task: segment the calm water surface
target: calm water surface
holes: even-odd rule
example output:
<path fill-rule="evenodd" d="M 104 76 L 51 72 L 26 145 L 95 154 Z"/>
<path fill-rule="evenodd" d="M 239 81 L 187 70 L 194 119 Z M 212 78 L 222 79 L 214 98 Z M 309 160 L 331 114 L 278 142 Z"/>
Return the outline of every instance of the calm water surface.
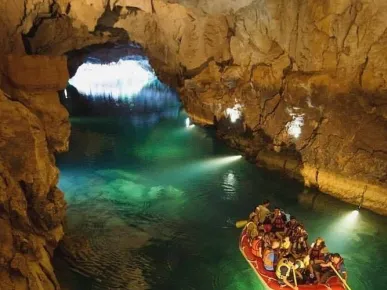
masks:
<path fill-rule="evenodd" d="M 387 259 L 387 219 L 363 210 L 356 220 L 349 219 L 348 214 L 355 208 L 322 194 L 305 193 L 302 185 L 279 174 L 260 169 L 242 159 L 236 160 L 227 157 L 239 155 L 215 139 L 211 130 L 195 127 L 185 128 L 185 115 L 178 106 L 166 104 L 151 112 L 115 114 L 113 109 L 108 116 L 72 117 L 71 151 L 58 157 L 58 164 L 61 170 L 60 186 L 69 205 L 67 215 L 67 235 L 81 244 L 77 257 L 78 267 L 91 277 L 82 279 L 68 271 L 68 267 L 59 256 L 56 261 L 58 275 L 64 289 L 124 289 L 239 290 L 264 289 L 240 253 L 237 244 L 239 232 L 233 225 L 236 220 L 245 218 L 255 205 L 267 198 L 305 223 L 312 239 L 320 235 L 326 238 L 329 249 L 333 252 L 339 252 L 344 256 L 349 272 L 349 283 L 353 290 L 387 289 L 386 263 Z M 160 95 L 155 95 L 154 100 L 150 97 L 147 104 L 157 101 Z"/>

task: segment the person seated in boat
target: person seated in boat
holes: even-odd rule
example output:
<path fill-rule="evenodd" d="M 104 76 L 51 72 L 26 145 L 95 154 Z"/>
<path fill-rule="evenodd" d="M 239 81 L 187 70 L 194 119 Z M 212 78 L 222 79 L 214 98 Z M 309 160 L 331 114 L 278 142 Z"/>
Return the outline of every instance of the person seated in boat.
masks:
<path fill-rule="evenodd" d="M 335 253 L 331 255 L 330 254 L 329 261 L 327 262 L 321 263 L 320 266 L 323 271 L 324 267 L 327 270 L 321 274 L 321 273 L 316 271 L 316 278 L 318 283 L 326 283 L 329 278 L 336 275 L 335 271 L 331 268 L 333 267 L 340 275 L 344 280 L 347 280 L 347 271 L 346 267 L 344 263 L 344 260 L 339 253 Z"/>
<path fill-rule="evenodd" d="M 289 236 L 291 239 L 292 244 L 294 242 L 295 242 L 296 239 L 294 239 L 296 236 L 297 226 L 298 228 L 299 224 L 295 217 L 296 216 L 291 216 L 289 221 L 286 223 L 285 230 L 285 235 Z"/>
<path fill-rule="evenodd" d="M 249 239 L 250 244 L 254 238 L 258 235 L 258 216 L 256 215 L 254 215 L 246 225 L 246 233 Z"/>
<path fill-rule="evenodd" d="M 306 241 L 308 240 L 308 234 L 303 224 L 299 223 L 295 231 L 291 237 L 291 241 L 293 242 L 298 240 L 300 236 L 304 237 L 305 242 Z"/>
<path fill-rule="evenodd" d="M 278 240 L 274 240 L 269 248 L 266 248 L 264 252 L 263 257 L 264 268 L 268 271 L 275 271 L 275 267 L 278 261 L 278 250 L 280 246 L 280 242 Z"/>
<path fill-rule="evenodd" d="M 271 236 L 270 234 L 272 233 L 266 232 L 265 232 L 263 237 L 264 247 L 265 248 L 269 248 L 271 246 L 272 242 Z"/>
<path fill-rule="evenodd" d="M 254 238 L 251 244 L 252 250 L 251 250 L 253 255 L 257 257 L 262 258 L 264 246 L 264 241 L 263 236 L 264 238 L 264 233 L 263 231 L 259 231 L 258 235 Z"/>
<path fill-rule="evenodd" d="M 276 208 L 275 209 L 273 214 L 271 217 L 271 223 L 272 227 L 271 231 L 280 239 L 284 236 L 286 221 L 286 215 L 282 213 L 278 207 Z"/>
<path fill-rule="evenodd" d="M 314 243 L 313 242 L 309 250 L 308 254 L 310 258 L 310 263 L 309 268 L 312 279 L 315 275 L 313 269 L 313 265 L 315 265 L 320 264 L 325 262 L 325 255 L 329 253 L 328 248 L 326 247 L 324 239 L 320 237 L 318 237 Z"/>
<path fill-rule="evenodd" d="M 332 270 L 328 267 L 322 267 L 321 265 L 329 263 L 331 261 L 332 255 L 331 253 L 328 253 L 324 255 L 324 263 L 314 264 L 312 266 L 315 277 L 312 277 L 311 282 L 320 283 L 321 279 L 321 275 L 330 270 Z"/>
<path fill-rule="evenodd" d="M 292 256 L 296 258 L 297 259 L 299 259 L 303 258 L 308 255 L 309 249 L 308 245 L 303 236 L 300 236 L 297 241 L 296 241 L 292 244 L 291 251 Z"/>
<path fill-rule="evenodd" d="M 291 281 L 294 280 L 294 276 L 293 271 L 297 272 L 298 265 L 295 265 L 295 259 L 291 256 L 287 257 L 285 257 L 280 260 L 276 268 L 276 274 L 278 283 L 282 286 L 287 286 L 291 288 L 291 289 L 298 290 L 298 287 L 292 284 Z M 300 278 L 302 279 L 302 274 L 301 277 L 299 272 L 298 274 L 295 274 Z"/>
<path fill-rule="evenodd" d="M 282 241 L 281 243 L 280 250 L 280 256 L 281 258 L 290 254 L 291 248 L 291 244 L 289 236 L 285 236 Z"/>
<path fill-rule="evenodd" d="M 253 215 L 253 214 L 258 216 L 259 222 L 261 224 L 263 224 L 267 216 L 270 215 L 270 209 L 269 211 L 270 201 L 268 200 L 264 200 L 262 204 L 258 205 L 255 209 L 250 215 L 250 216 Z"/>

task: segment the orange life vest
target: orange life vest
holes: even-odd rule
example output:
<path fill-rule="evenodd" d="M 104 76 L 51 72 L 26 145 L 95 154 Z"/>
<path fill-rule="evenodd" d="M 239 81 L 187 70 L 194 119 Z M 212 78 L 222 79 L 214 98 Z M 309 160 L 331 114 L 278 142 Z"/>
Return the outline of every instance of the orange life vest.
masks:
<path fill-rule="evenodd" d="M 320 246 L 317 246 L 315 243 L 312 249 L 311 248 L 310 259 L 312 260 L 316 259 L 320 260 L 324 260 L 324 254 L 321 252 L 323 248 L 323 247 L 320 243 Z"/>
<path fill-rule="evenodd" d="M 252 243 L 252 250 L 251 250 L 253 255 L 257 257 L 261 257 L 261 252 L 260 250 L 262 246 L 262 242 L 264 242 L 260 239 L 254 239 Z"/>

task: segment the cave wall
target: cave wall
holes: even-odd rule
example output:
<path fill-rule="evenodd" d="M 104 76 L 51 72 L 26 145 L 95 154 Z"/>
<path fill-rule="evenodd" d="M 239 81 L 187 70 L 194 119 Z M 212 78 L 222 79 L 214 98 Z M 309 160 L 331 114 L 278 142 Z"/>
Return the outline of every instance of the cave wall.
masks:
<path fill-rule="evenodd" d="M 70 125 L 68 119 L 68 113 L 60 103 L 57 91 L 66 88 L 68 77 L 66 57 L 30 56 L 7 55 L 4 59 L 3 67 L 5 75 L 0 92 L 0 262 L 0 289 L 60 289 L 59 285 L 54 274 L 51 262 L 53 252 L 63 235 L 62 223 L 64 218 L 66 206 L 63 194 L 57 187 L 59 171 L 55 164 L 54 154 L 62 152 L 68 149 L 68 140 L 70 133 Z"/>
<path fill-rule="evenodd" d="M 235 147 L 245 152 L 248 158 L 258 165 L 280 170 L 345 201 L 387 214 L 387 143 L 386 112 L 387 96 L 387 2 L 383 0 L 216 0 L 58 0 L 62 13 L 62 17 L 51 17 L 49 0 L 0 0 L 0 222 L 2 232 L 0 239 L 0 289 L 60 289 L 49 261 L 53 250 L 63 235 L 62 226 L 65 208 L 62 192 L 57 188 L 58 176 L 54 154 L 67 150 L 70 127 L 67 113 L 59 103 L 57 91 L 64 89 L 68 78 L 66 59 L 61 55 L 96 44 L 134 41 L 142 46 L 161 79 L 179 87 L 182 100 L 188 113 L 195 122 L 206 125 L 216 125 L 219 136 Z M 233 107 L 241 114 L 234 124 L 226 112 Z M 298 124 L 299 136 L 290 134 L 293 123 Z"/>

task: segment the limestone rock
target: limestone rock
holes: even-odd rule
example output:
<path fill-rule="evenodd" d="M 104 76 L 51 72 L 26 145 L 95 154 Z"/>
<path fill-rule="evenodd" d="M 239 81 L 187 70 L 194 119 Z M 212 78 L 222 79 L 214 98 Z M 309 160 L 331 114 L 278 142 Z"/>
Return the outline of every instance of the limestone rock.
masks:
<path fill-rule="evenodd" d="M 62 56 L 58 57 L 40 56 L 27 56 L 29 55 L 22 56 L 8 55 L 7 60 L 7 69 L 6 73 L 14 87 L 28 91 L 34 90 L 37 91 L 54 91 L 63 90 L 66 86 L 69 77 L 67 67 L 67 58 Z"/>
<path fill-rule="evenodd" d="M 9 83 L 5 85 L 8 95 L 0 91 L 0 207 L 1 214 L 0 225 L 2 230 L 0 252 L 1 275 L 2 280 L 0 289 L 52 289 L 59 289 L 46 249 L 52 252 L 63 235 L 62 223 L 66 207 L 62 192 L 56 186 L 58 179 L 58 173 L 53 154 L 67 149 L 68 145 L 69 129 L 68 114 L 60 104 L 56 90 L 63 89 L 67 82 L 68 73 L 66 67 L 66 58 L 62 57 L 30 56 L 23 57 L 12 55 L 8 59 Z M 26 73 L 38 76 L 34 79 L 37 83 L 32 83 Z"/>

